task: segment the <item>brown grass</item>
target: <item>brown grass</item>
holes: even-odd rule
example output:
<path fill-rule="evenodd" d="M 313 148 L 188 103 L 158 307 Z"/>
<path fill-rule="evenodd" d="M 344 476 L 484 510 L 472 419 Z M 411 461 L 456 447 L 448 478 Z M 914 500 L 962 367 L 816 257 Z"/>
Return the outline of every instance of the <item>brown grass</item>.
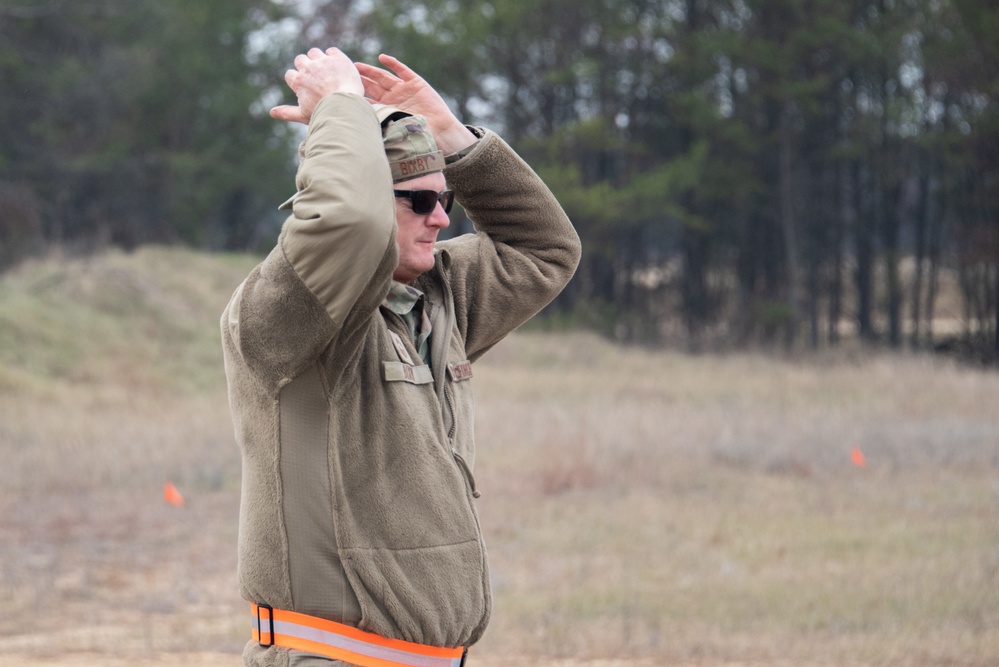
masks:
<path fill-rule="evenodd" d="M 496 603 L 491 626 L 470 665 L 618 665 L 996 665 L 999 658 L 999 376 L 924 357 L 850 353 L 798 362 L 756 355 L 698 357 L 617 348 L 590 336 L 518 333 L 476 365 L 479 506 L 490 549 Z M 136 254 L 32 264 L 0 279 L 0 604 L 6 613 L 0 632 L 0 665 L 237 665 L 249 622 L 234 582 L 239 462 L 229 423 L 216 331 L 219 312 L 253 259 L 208 257 L 175 250 L 145 249 Z M 169 479 L 186 495 L 183 509 L 164 504 L 161 485 Z M 864 451 L 867 467 L 851 465 L 852 448 Z"/>

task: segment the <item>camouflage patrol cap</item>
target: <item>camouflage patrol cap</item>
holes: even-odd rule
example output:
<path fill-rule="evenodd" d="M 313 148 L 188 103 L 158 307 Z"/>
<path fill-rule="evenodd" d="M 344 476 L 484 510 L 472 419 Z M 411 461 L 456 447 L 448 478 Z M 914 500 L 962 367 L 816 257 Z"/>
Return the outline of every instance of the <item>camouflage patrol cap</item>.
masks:
<path fill-rule="evenodd" d="M 375 105 L 374 109 L 382 128 L 383 145 L 391 171 L 393 183 L 415 178 L 428 174 L 443 171 L 445 164 L 444 154 L 438 148 L 424 116 L 410 114 L 397 108 L 385 105 Z M 297 193 L 279 206 L 279 210 L 291 210 Z"/>
<path fill-rule="evenodd" d="M 390 166 L 392 177 L 394 183 L 437 172 L 443 171 L 445 164 L 444 153 L 438 149 L 426 119 L 422 116 L 410 114 L 390 106 L 376 106 L 375 110 L 382 127 L 384 149 Z"/>

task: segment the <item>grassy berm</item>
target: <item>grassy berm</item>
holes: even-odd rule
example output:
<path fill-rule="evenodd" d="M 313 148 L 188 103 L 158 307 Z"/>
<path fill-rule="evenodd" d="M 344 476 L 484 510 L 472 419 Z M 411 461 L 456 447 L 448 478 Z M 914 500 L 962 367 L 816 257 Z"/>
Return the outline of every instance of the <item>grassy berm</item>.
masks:
<path fill-rule="evenodd" d="M 491 627 L 468 661 L 471 667 L 602 665 L 999 666 L 999 375 L 937 359 L 854 350 L 794 360 L 755 354 L 703 356 L 620 348 L 589 335 L 519 332 L 476 365 L 479 508 L 491 555 L 495 603 Z M 0 665 L 238 665 L 250 618 L 234 583 L 240 464 L 229 418 L 217 330 L 220 311 L 255 259 L 148 248 L 86 259 L 56 258 L 25 264 L 0 278 Z M 164 485 L 170 482 L 184 495 L 183 507 L 164 502 Z"/>

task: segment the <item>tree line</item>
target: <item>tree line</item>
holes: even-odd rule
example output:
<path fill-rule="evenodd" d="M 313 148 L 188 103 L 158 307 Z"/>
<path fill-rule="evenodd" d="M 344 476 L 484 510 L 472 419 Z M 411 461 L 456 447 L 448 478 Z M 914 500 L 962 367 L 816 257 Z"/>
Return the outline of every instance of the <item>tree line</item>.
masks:
<path fill-rule="evenodd" d="M 292 133 L 269 118 L 260 97 L 279 78 L 294 43 L 284 51 L 251 49 L 250 37 L 282 14 L 269 0 L 156 1 L 143 0 L 0 0 L 0 266 L 50 243 L 84 250 L 110 245 L 131 248 L 146 242 L 182 242 L 209 248 L 244 248 L 255 242 L 262 222 L 293 185 Z"/>
<path fill-rule="evenodd" d="M 815 348 L 838 344 L 845 334 L 896 347 L 956 344 L 984 359 L 999 356 L 999 20 L 999 10 L 971 0 L 381 0 L 331 0 L 317 5 L 244 0 L 115 3 L 108 0 L 0 2 L 0 71 L 13 95 L 0 104 L 0 242 L 13 249 L 12 237 L 48 242 L 93 239 L 125 245 L 175 239 L 211 248 L 245 248 L 273 242 L 274 204 L 287 196 L 298 135 L 266 118 L 265 108 L 283 94 L 281 76 L 293 53 L 305 45 L 337 44 L 357 59 L 388 51 L 412 65 L 452 100 L 462 117 L 497 129 L 545 177 L 578 227 L 584 244 L 583 265 L 555 307 L 558 313 L 626 340 L 656 343 L 682 341 L 690 348 L 766 343 Z M 957 286 L 960 328 L 954 340 L 939 326 L 940 293 L 948 280 Z"/>

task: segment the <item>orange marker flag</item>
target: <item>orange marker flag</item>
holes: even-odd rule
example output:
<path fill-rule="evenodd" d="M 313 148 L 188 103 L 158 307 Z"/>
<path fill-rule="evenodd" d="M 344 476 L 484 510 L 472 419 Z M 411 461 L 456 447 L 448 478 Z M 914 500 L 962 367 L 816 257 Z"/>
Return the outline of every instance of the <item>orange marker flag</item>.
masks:
<path fill-rule="evenodd" d="M 862 451 L 858 447 L 854 447 L 851 451 L 851 461 L 853 465 L 857 467 L 862 468 L 866 466 L 866 459 Z"/>
<path fill-rule="evenodd" d="M 176 487 L 171 483 L 167 482 L 164 486 L 163 494 L 165 502 L 178 507 L 182 507 L 185 501 L 182 495 Z"/>

